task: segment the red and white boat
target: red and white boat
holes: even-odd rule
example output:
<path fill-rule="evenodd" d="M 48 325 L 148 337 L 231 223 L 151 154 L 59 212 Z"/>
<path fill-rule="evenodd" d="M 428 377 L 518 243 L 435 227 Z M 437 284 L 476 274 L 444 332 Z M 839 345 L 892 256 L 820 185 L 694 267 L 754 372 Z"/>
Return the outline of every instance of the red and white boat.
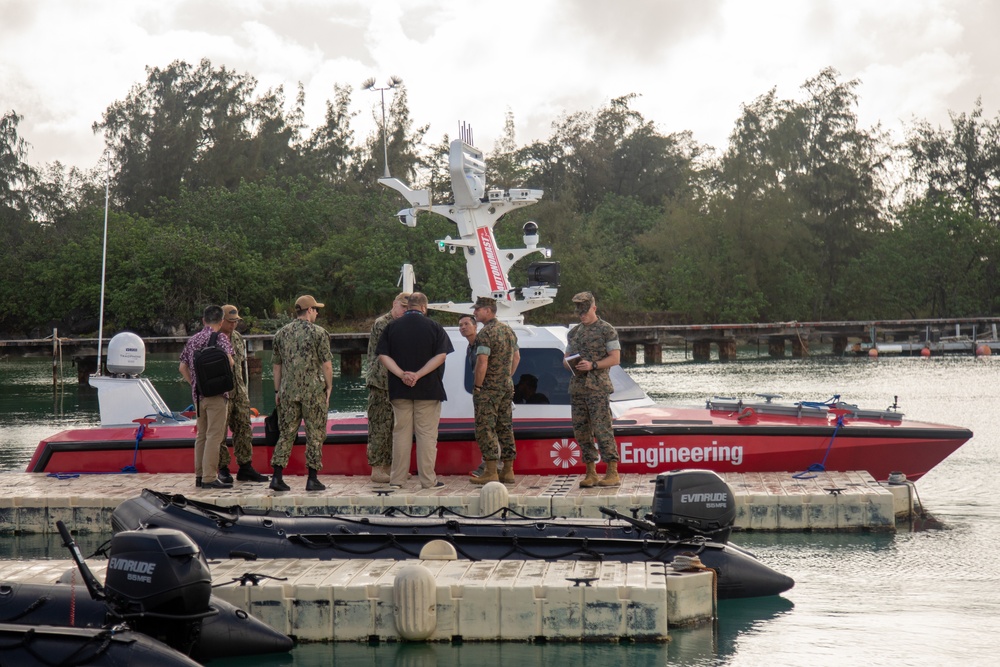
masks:
<path fill-rule="evenodd" d="M 611 398 L 620 457 L 619 472 L 649 474 L 692 467 L 722 472 L 868 471 L 878 481 L 897 471 L 916 481 L 973 436 L 967 428 L 906 420 L 897 410 L 863 410 L 835 399 L 821 403 L 779 403 L 769 394 L 750 401 L 717 397 L 696 408 L 657 405 L 620 366 L 610 370 L 615 392 Z M 528 475 L 577 475 L 586 470 L 571 425 L 568 386 L 570 375 L 562 364 L 568 328 L 524 325 L 523 312 L 552 302 L 558 285 L 558 263 L 545 261 L 529 265 L 527 286 L 514 289 L 507 276 L 515 261 L 537 252 L 548 258 L 551 251 L 538 247 L 537 224 L 524 224 L 524 248 L 500 249 L 496 243 L 492 227 L 505 213 L 538 202 L 541 190 L 486 190 L 484 181 L 485 165 L 483 154 L 461 139 L 452 142 L 449 164 L 455 201 L 433 206 L 428 190 L 413 191 L 393 177 L 379 180 L 405 197 L 411 207 L 398 212 L 399 221 L 415 227 L 418 213 L 432 211 L 456 223 L 460 238 L 438 240 L 439 250 L 463 253 L 471 288 L 470 302 L 432 304 L 432 309 L 469 314 L 477 296 L 490 296 L 498 299 L 498 317 L 515 328 L 522 356 L 517 374 L 532 373 L 550 403 L 515 405 L 514 426 L 517 441 L 516 474 Z M 41 442 L 27 467 L 29 472 L 86 473 L 122 471 L 192 473 L 195 423 L 171 412 L 148 380 L 139 376 L 144 367 L 145 352 L 140 337 L 125 332 L 109 343 L 108 367 L 113 376 L 93 376 L 90 382 L 100 390 L 101 427 L 63 431 Z M 481 462 L 474 434 L 471 369 L 466 365 L 466 342 L 455 329 L 448 329 L 456 351 L 446 361 L 445 378 L 448 399 L 443 405 L 436 470 L 443 475 L 465 474 Z M 367 426 L 365 414 L 330 413 L 321 473 L 367 476 Z M 254 467 L 268 472 L 272 450 L 265 441 L 263 418 L 254 419 Z M 284 474 L 305 474 L 304 437 L 301 433 Z M 412 284 L 412 270 L 404 265 L 404 278 Z"/>

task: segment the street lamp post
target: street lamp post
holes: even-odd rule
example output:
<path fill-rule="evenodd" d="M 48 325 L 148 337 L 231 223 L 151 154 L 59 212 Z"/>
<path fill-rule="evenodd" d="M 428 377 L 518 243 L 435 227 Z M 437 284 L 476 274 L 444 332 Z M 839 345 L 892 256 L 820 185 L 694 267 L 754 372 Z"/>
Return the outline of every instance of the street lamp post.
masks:
<path fill-rule="evenodd" d="M 386 122 L 385 109 L 384 92 L 395 88 L 402 84 L 402 78 L 393 75 L 389 79 L 384 87 L 376 87 L 374 77 L 367 80 L 361 85 L 364 89 L 380 92 L 381 98 L 382 124 L 382 129 L 385 167 L 384 172 L 384 177 L 389 179 L 390 175 L 388 164 Z"/>

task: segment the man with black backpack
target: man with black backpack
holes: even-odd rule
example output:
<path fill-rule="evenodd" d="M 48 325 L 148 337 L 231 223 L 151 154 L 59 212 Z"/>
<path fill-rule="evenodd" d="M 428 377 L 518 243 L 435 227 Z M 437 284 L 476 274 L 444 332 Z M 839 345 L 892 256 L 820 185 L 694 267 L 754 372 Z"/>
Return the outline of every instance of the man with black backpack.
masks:
<path fill-rule="evenodd" d="M 179 369 L 181 375 L 192 385 L 192 398 L 197 411 L 197 435 L 195 443 L 195 459 L 196 487 L 219 489 L 231 488 L 232 484 L 218 479 L 219 447 L 225 436 L 228 414 L 228 392 L 233 389 L 233 350 L 229 338 L 220 330 L 223 323 L 223 308 L 213 304 L 204 310 L 203 319 L 204 328 L 189 338 L 181 354 Z"/>

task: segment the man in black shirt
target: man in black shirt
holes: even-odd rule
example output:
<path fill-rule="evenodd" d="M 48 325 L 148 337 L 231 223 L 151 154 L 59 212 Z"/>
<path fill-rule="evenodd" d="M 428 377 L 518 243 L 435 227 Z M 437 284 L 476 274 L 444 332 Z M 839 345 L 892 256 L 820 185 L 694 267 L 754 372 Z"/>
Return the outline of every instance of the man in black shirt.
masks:
<path fill-rule="evenodd" d="M 442 401 L 447 399 L 443 382 L 445 357 L 455 349 L 442 325 L 426 316 L 428 302 L 424 293 L 414 292 L 407 298 L 407 312 L 387 325 L 376 348 L 376 352 L 389 374 L 388 390 L 394 418 L 392 464 L 390 474 L 390 485 L 400 489 L 409 472 L 413 439 L 416 435 L 418 476 L 423 489 L 444 486 L 437 479 L 435 471 L 437 440 Z"/>

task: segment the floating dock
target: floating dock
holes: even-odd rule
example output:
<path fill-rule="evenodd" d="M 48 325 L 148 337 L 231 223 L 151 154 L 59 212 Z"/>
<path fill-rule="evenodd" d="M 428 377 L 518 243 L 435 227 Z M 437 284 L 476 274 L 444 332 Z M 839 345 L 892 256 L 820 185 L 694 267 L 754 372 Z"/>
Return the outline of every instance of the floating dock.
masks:
<path fill-rule="evenodd" d="M 304 492 L 305 477 L 287 477 L 292 491 L 281 493 L 272 492 L 265 483 L 236 482 L 232 489 L 220 490 L 194 488 L 193 476 L 181 474 L 127 474 L 56 477 L 36 473 L 0 472 L 0 533 L 56 533 L 55 521 L 62 520 L 74 533 L 109 532 L 111 512 L 122 501 L 137 496 L 144 487 L 215 504 L 287 511 L 291 514 L 378 514 L 390 507 L 407 507 L 410 513 L 428 513 L 443 507 L 464 515 L 481 516 L 497 509 L 495 500 L 463 476 L 440 477 L 444 487 L 422 490 L 414 477 L 403 489 L 393 490 L 362 477 L 320 475 L 327 488 L 321 492 Z M 912 484 L 882 485 L 865 472 L 821 472 L 799 479 L 791 473 L 725 473 L 721 475 L 734 491 L 737 507 L 735 529 L 761 531 L 895 531 L 896 522 L 914 515 L 915 495 Z M 602 518 L 600 506 L 641 517 L 650 511 L 655 475 L 626 474 L 620 487 L 580 489 L 580 476 L 517 476 L 517 484 L 507 487 L 506 506 L 529 517 Z"/>
<path fill-rule="evenodd" d="M 623 641 L 660 642 L 669 640 L 669 628 L 704 624 L 715 617 L 712 572 L 674 572 L 662 563 L 483 561 L 429 559 L 416 561 L 372 560 L 309 561 L 296 559 L 246 562 L 237 560 L 211 562 L 215 595 L 240 607 L 277 630 L 303 641 Z M 0 581 L 52 583 L 76 566 L 70 561 L 0 561 Z M 91 561 L 88 565 L 101 580 L 107 561 Z M 88 594 L 81 584 L 77 584 L 82 595 Z"/>

